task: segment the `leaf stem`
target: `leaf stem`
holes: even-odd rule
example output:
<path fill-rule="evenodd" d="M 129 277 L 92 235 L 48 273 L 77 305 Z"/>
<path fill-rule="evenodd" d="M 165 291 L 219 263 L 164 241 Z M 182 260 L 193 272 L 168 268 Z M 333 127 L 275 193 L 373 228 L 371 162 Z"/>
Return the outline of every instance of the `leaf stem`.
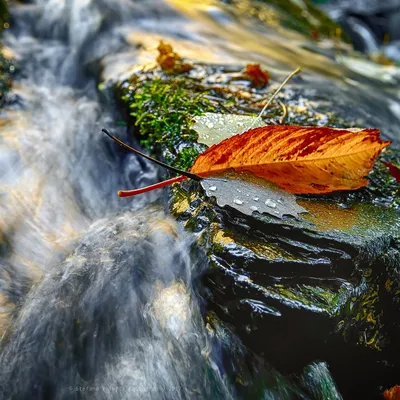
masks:
<path fill-rule="evenodd" d="M 254 119 L 253 123 L 250 128 L 252 128 L 255 124 L 261 117 L 264 112 L 284 86 L 286 85 L 288 81 L 302 70 L 302 67 L 299 67 L 290 74 L 288 76 L 277 89 L 270 98 L 261 111 L 258 116 Z"/>
<path fill-rule="evenodd" d="M 192 179 L 196 181 L 201 181 L 202 179 L 201 177 L 195 174 L 185 171 L 176 168 L 164 163 L 145 154 L 137 150 L 130 146 L 111 134 L 107 129 L 103 128 L 102 131 L 104 133 L 121 146 L 139 155 L 144 158 L 148 159 L 148 160 L 165 168 L 176 173 L 178 173 L 188 178 Z"/>
<path fill-rule="evenodd" d="M 175 177 L 155 184 L 145 187 L 137 189 L 129 190 L 122 190 L 118 191 L 118 196 L 121 197 L 129 197 L 137 195 L 157 189 L 170 185 L 174 183 L 180 182 L 187 179 L 187 177 L 182 175 L 181 176 Z"/>

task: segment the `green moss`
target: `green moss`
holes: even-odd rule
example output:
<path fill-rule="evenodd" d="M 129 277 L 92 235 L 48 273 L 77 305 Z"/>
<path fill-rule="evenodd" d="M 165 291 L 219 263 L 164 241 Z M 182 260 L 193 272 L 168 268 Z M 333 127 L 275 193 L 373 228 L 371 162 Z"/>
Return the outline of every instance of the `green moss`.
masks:
<path fill-rule="evenodd" d="M 157 152 L 164 151 L 164 157 L 175 166 L 184 169 L 189 169 L 200 152 L 204 150 L 203 146 L 196 144 L 197 134 L 191 127 L 193 123 L 193 117 L 214 109 L 203 93 L 197 93 L 191 89 L 191 81 L 183 78 L 168 79 L 157 78 L 140 82 L 133 78 L 130 85 L 123 89 L 121 95 L 122 100 L 127 103 L 134 123 L 139 129 L 140 143 L 149 150 Z"/>

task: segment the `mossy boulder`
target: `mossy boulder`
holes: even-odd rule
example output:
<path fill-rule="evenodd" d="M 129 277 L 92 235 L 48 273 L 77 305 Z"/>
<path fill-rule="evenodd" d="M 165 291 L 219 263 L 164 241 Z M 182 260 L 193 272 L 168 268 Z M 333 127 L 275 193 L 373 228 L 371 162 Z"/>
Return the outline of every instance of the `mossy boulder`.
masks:
<path fill-rule="evenodd" d="M 283 373 L 296 373 L 315 360 L 326 361 L 345 398 L 371 398 L 371 393 L 379 395 L 381 386 L 387 387 L 395 384 L 400 371 L 396 359 L 398 347 L 396 339 L 400 333 L 399 312 L 398 308 L 400 280 L 397 268 L 400 258 L 400 239 L 399 186 L 382 161 L 389 161 L 398 165 L 400 161 L 400 152 L 395 148 L 383 153 L 369 177 L 370 185 L 357 191 L 321 196 L 298 196 L 297 202 L 309 211 L 298 218 L 288 216 L 280 218 L 265 214 L 244 215 L 232 206 L 219 207 L 214 198 L 208 198 L 198 182 L 188 181 L 174 185 L 170 191 L 169 206 L 172 214 L 188 228 L 197 234 L 212 266 L 204 278 L 204 293 L 211 311 L 232 327 L 246 345 Z M 205 112 L 230 113 L 256 116 L 270 92 L 268 88 L 254 89 L 249 83 L 236 80 L 239 70 L 217 66 L 198 65 L 185 75 L 167 75 L 157 69 L 143 70 L 117 86 L 117 92 L 126 112 L 128 124 L 143 146 L 173 165 L 188 169 L 205 146 L 197 142 L 193 118 Z M 281 103 L 275 101 L 266 112 L 265 123 L 280 123 L 284 114 L 287 124 L 347 127 L 356 125 L 356 121 L 333 103 L 320 103 L 311 97 L 305 99 L 301 91 L 302 78 L 295 78 L 283 91 L 279 98 L 289 110 L 284 113 Z"/>
<path fill-rule="evenodd" d="M 343 33 L 339 25 L 309 0 L 256 0 L 252 1 L 234 0 L 229 0 L 228 3 L 232 5 L 236 9 L 239 14 L 243 14 L 252 15 L 264 22 L 271 25 L 280 25 L 316 39 L 326 37 L 330 38 L 339 36 L 346 41 L 350 41 L 347 35 Z"/>

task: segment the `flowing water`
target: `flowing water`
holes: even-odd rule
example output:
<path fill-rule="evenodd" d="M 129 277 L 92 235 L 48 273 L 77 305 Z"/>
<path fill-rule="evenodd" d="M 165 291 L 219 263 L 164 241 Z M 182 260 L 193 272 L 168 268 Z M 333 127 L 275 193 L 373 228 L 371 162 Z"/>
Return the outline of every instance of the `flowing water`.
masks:
<path fill-rule="evenodd" d="M 14 8 L 15 26 L 6 36 L 6 42 L 16 54 L 22 70 L 14 86 L 20 100 L 5 114 L 1 139 L 1 214 L 2 258 L 0 266 L 2 334 L 6 344 L 0 359 L 0 398 L 30 398 L 65 399 L 86 397 L 122 399 L 171 398 L 206 398 L 231 397 L 216 365 L 208 354 L 211 350 L 191 285 L 202 266 L 201 257 L 193 260 L 190 255 L 193 239 L 181 232 L 161 211 L 150 210 L 133 213 L 156 199 L 159 194 L 153 193 L 134 201 L 120 201 L 115 194 L 119 188 L 149 185 L 157 179 L 157 169 L 133 155 L 121 152 L 100 133 L 101 127 L 114 125 L 113 109 L 103 107 L 97 93 L 95 79 L 87 76 L 84 69 L 88 46 L 106 52 L 119 45 L 118 40 L 102 46 L 102 35 L 112 35 L 112 26 L 104 27 L 102 23 L 105 16 L 120 23 L 130 8 L 130 2 L 68 1 L 44 1 Z M 30 286 L 38 284 L 25 299 Z"/>
<path fill-rule="evenodd" d="M 98 90 L 99 76 L 112 77 L 147 57 L 135 48 L 135 42 L 162 35 L 191 42 L 187 48 L 206 61 L 215 61 L 222 57 L 228 62 L 236 62 L 246 56 L 225 37 L 215 38 L 215 49 L 209 51 L 209 36 L 200 36 L 203 15 L 200 11 L 190 24 L 169 5 L 161 1 L 99 0 L 38 0 L 25 4 L 13 4 L 10 10 L 13 21 L 3 40 L 14 53 L 20 67 L 13 88 L 15 100 L 2 114 L 0 144 L 0 332 L 4 340 L 0 359 L 0 399 L 70 399 L 74 398 L 125 399 L 228 399 L 240 396 L 226 377 L 226 366 L 223 362 L 221 341 L 213 338 L 207 330 L 201 314 L 202 303 L 196 289 L 196 282 L 206 266 L 203 256 L 195 247 L 195 239 L 166 216 L 162 209 L 162 192 L 152 192 L 131 200 L 121 200 L 115 194 L 118 189 L 140 187 L 156 182 L 160 174 L 154 166 L 118 148 L 100 133 L 102 127 L 115 127 L 119 116 L 108 95 Z M 318 382 L 329 381 L 329 371 L 320 363 L 309 370 L 311 392 L 318 391 Z M 232 21 L 216 8 L 209 9 L 214 20 L 233 30 Z M 264 392 L 265 398 L 292 398 L 294 392 L 281 383 L 282 392 Z M 272 68 L 278 69 L 287 62 L 289 49 L 276 52 Z M 253 42 L 246 55 L 255 60 L 271 55 L 271 48 L 255 55 Z M 330 74 L 338 77 L 342 68 L 325 59 L 332 68 Z M 125 128 L 114 128 L 119 137 L 129 142 Z M 321 66 L 322 58 L 317 55 L 308 63 Z M 396 121 L 400 110 L 396 109 L 387 119 Z M 386 100 L 394 102 L 395 94 L 389 90 Z M 334 391 L 326 398 L 340 398 Z M 395 135 L 388 129 L 387 136 Z"/>

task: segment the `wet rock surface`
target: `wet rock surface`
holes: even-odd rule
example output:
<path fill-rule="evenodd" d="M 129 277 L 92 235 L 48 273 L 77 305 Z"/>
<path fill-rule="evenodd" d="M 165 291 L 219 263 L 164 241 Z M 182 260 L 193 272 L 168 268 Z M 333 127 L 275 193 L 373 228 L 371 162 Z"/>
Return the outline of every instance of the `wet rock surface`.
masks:
<path fill-rule="evenodd" d="M 305 366 L 317 360 L 326 362 L 344 398 L 379 398 L 383 388 L 396 384 L 400 372 L 396 357 L 399 349 L 396 338 L 400 332 L 398 299 L 400 251 L 399 231 L 400 225 L 398 185 L 383 166 L 382 160 L 399 163 L 399 151 L 393 148 L 383 155 L 371 173 L 369 186 L 358 191 L 321 196 L 297 196 L 297 204 L 309 212 L 297 216 L 254 212 L 247 215 L 231 205 L 219 206 L 212 194 L 214 187 L 202 188 L 198 183 L 186 181 L 173 186 L 169 200 L 170 211 L 187 228 L 196 233 L 212 267 L 204 277 L 204 295 L 208 300 L 208 312 L 212 312 L 238 335 L 246 346 L 284 374 L 300 373 Z M 188 168 L 205 145 L 195 142 L 196 132 L 187 118 L 176 121 L 176 126 L 158 133 L 155 125 L 150 128 L 153 141 L 149 143 L 147 134 L 152 115 L 161 116 L 158 112 L 159 100 L 150 97 L 145 105 L 137 106 L 138 95 L 143 97 L 161 81 L 176 92 L 176 84 L 185 91 L 185 100 L 195 99 L 191 111 L 193 116 L 206 112 L 232 113 L 255 115 L 261 107 L 269 89 L 251 89 L 248 82 L 232 82 L 232 73 L 223 66 L 197 66 L 185 76 L 168 76 L 155 69 L 135 75 L 119 85 L 119 92 L 133 117 L 131 123 L 137 125 L 133 130 L 139 140 L 173 165 Z M 278 98 L 289 107 L 286 123 L 304 125 L 354 126 L 357 122 L 338 105 L 314 100 L 300 76 L 289 83 Z M 268 109 L 265 123 L 280 123 L 283 108 L 276 102 Z M 173 113 L 174 102 L 168 89 L 162 93 Z M 214 125 L 214 130 L 225 129 Z"/>
<path fill-rule="evenodd" d="M 281 371 L 286 373 L 298 371 L 305 365 L 316 360 L 326 360 L 344 398 L 379 395 L 379 387 L 394 384 L 400 371 L 396 365 L 398 326 L 398 296 L 392 285 L 398 287 L 399 277 L 396 267 L 400 258 L 398 234 L 399 215 L 396 211 L 361 203 L 344 210 L 337 203 L 313 200 L 300 203 L 312 213 L 304 218 L 284 220 L 259 215 L 248 218 L 233 209 L 223 209 L 195 198 L 186 210 L 181 213 L 182 199 L 193 196 L 194 188 L 175 188 L 175 196 L 172 202 L 172 209 L 187 226 L 199 233 L 202 244 L 208 248 L 210 261 L 214 267 L 205 278 L 207 294 L 213 309 L 221 319 L 234 326 L 244 343 Z"/>

